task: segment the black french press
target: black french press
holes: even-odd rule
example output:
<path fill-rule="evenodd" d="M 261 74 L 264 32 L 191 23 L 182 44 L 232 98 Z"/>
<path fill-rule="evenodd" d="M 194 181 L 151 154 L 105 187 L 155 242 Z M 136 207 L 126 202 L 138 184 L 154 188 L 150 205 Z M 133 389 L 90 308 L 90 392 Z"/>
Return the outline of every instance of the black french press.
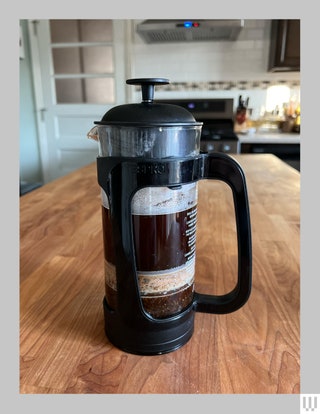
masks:
<path fill-rule="evenodd" d="M 168 79 L 158 78 L 127 79 L 127 84 L 142 86 L 142 103 L 121 105 L 110 109 L 87 135 L 99 142 L 99 155 L 97 159 L 98 182 L 101 188 L 104 256 L 105 260 L 105 295 L 103 303 L 105 319 L 105 332 L 110 341 L 120 349 L 134 354 L 149 355 L 166 353 L 178 349 L 190 339 L 194 330 L 194 312 L 201 312 L 221 314 L 235 311 L 245 304 L 251 292 L 251 236 L 249 207 L 244 173 L 238 163 L 231 157 L 222 153 L 200 153 L 201 122 L 197 122 L 188 110 L 176 105 L 155 103 L 153 99 L 155 86 L 169 83 Z M 238 277 L 236 287 L 227 294 L 216 296 L 197 293 L 194 288 L 196 248 L 197 196 L 198 182 L 202 179 L 215 179 L 225 181 L 232 188 L 237 229 L 238 255 Z"/>

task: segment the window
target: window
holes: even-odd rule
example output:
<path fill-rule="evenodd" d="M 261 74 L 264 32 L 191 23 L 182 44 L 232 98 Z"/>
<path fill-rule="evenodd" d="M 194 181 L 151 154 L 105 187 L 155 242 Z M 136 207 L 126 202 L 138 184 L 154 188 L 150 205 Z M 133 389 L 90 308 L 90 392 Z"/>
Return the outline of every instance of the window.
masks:
<path fill-rule="evenodd" d="M 56 98 L 56 102 L 61 104 L 70 103 L 110 104 L 115 102 L 114 58 L 113 49 L 113 31 L 112 20 L 66 20 L 50 20 L 51 46 L 53 63 Z"/>

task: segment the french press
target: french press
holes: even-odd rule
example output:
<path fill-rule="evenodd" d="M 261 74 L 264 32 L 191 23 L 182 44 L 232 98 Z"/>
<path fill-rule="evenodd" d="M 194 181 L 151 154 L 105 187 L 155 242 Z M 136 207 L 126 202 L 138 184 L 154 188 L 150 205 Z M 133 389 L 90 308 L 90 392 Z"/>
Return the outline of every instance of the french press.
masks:
<path fill-rule="evenodd" d="M 199 312 L 221 314 L 235 311 L 244 305 L 250 295 L 251 285 L 251 236 L 249 207 L 244 173 L 238 163 L 231 157 L 222 153 L 200 153 L 201 122 L 197 122 L 189 111 L 177 105 L 155 103 L 154 99 L 154 86 L 170 83 L 167 79 L 157 78 L 127 79 L 129 85 L 142 85 L 142 103 L 119 105 L 106 112 L 100 121 L 96 121 L 88 136 L 97 140 L 99 144 L 99 154 L 97 158 L 97 178 L 101 188 L 103 241 L 105 265 L 105 294 L 103 302 L 106 335 L 113 344 L 126 352 L 143 355 L 161 354 L 173 351 L 184 345 L 192 336 L 194 329 L 194 313 Z M 227 294 L 217 296 L 197 293 L 194 288 L 195 280 L 197 202 L 198 182 L 202 179 L 215 179 L 225 181 L 232 188 L 237 229 L 238 255 L 238 277 L 236 287 Z"/>

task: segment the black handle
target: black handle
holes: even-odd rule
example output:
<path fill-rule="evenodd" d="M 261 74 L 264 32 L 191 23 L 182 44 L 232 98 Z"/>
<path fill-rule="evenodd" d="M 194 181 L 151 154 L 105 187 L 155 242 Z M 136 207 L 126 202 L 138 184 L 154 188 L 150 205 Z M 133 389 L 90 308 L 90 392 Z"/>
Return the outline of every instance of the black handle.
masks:
<path fill-rule="evenodd" d="M 204 162 L 203 178 L 216 179 L 226 182 L 232 189 L 234 203 L 237 231 L 238 253 L 238 278 L 236 286 L 233 290 L 226 294 L 218 296 L 195 293 L 194 302 L 194 310 L 199 312 L 214 313 L 219 314 L 232 312 L 240 308 L 247 300 L 251 292 L 252 264 L 251 237 L 251 232 L 249 206 L 245 178 L 243 171 L 239 164 L 231 157 L 225 154 L 219 153 L 212 153 L 210 154 L 203 154 Z"/>

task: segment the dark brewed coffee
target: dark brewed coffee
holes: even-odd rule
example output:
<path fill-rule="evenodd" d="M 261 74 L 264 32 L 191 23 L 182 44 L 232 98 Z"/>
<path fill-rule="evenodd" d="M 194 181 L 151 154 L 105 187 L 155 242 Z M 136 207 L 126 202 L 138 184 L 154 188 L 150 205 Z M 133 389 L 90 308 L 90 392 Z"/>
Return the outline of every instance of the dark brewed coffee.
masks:
<path fill-rule="evenodd" d="M 178 190 L 171 190 L 167 188 L 157 188 L 157 196 L 154 195 L 155 189 L 141 189 L 133 199 L 132 210 L 134 245 L 140 294 L 145 311 L 154 317 L 159 318 L 171 316 L 181 311 L 189 306 L 193 299 L 194 285 L 195 252 L 196 230 L 196 218 L 197 212 L 196 201 L 197 189 L 196 184 L 189 184 Z M 117 293 L 114 252 L 111 235 L 109 208 L 103 207 L 103 221 L 106 285 L 106 299 L 111 308 L 117 308 Z M 163 194 L 159 202 L 159 192 Z M 151 214 L 135 214 L 138 213 L 149 213 L 149 209 Z"/>
<path fill-rule="evenodd" d="M 195 247 L 195 220 L 191 229 L 190 224 L 196 215 L 196 208 L 169 214 L 157 215 L 133 215 L 133 221 L 134 239 L 136 252 L 137 268 L 141 271 L 156 271 L 175 268 L 185 264 Z M 194 230 L 192 234 L 188 233 L 188 229 Z"/>

